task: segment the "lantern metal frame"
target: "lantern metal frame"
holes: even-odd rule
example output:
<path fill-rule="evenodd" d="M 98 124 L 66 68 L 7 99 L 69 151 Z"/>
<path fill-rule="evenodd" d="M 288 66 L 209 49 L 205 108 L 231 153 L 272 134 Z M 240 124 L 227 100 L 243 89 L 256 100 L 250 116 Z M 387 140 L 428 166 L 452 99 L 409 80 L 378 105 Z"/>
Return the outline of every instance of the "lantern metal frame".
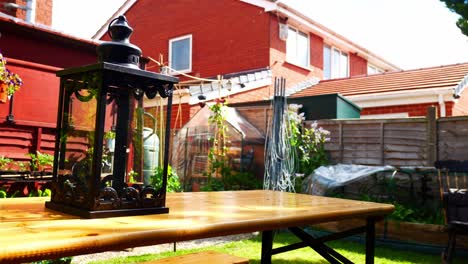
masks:
<path fill-rule="evenodd" d="M 168 213 L 170 209 L 165 206 L 168 168 L 172 97 L 174 84 L 178 82 L 178 78 L 138 69 L 141 50 L 128 42 L 128 38 L 132 31 L 126 23 L 125 17 L 121 16 L 115 24 L 113 34 L 120 39 L 102 44 L 98 47 L 99 63 L 58 71 L 57 75 L 60 79 L 59 105 L 57 119 L 57 126 L 53 172 L 51 200 L 45 203 L 46 208 L 82 217 L 89 218 Z M 134 108 L 142 106 L 143 95 L 152 100 L 158 94 L 163 98 L 167 98 L 166 122 L 162 181 L 160 190 L 148 185 L 130 186 L 125 182 L 127 170 L 129 127 Z M 86 170 L 87 174 L 81 178 L 69 170 L 62 169 L 66 166 L 67 132 L 74 125 L 67 119 L 71 114 L 70 105 L 73 96 L 83 103 L 94 98 L 96 102 L 96 108 L 94 128 L 94 138 L 89 147 L 94 149 L 90 155 L 92 158 Z M 105 125 L 106 119 L 106 107 L 112 102 L 117 105 L 117 117 L 115 127 L 116 134 L 113 166 L 113 173 L 101 179 Z M 87 91 L 84 95 L 80 91 Z"/>

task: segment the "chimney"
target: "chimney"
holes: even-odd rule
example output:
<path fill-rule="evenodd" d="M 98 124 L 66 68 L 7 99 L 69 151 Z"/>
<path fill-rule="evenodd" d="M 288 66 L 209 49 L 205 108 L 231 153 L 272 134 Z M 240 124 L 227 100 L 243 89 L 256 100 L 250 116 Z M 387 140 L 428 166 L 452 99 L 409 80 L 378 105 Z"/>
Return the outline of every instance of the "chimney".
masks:
<path fill-rule="evenodd" d="M 0 0 L 0 11 L 12 16 L 22 19 L 30 23 L 36 23 L 51 26 L 52 22 L 52 4 L 53 0 Z"/>

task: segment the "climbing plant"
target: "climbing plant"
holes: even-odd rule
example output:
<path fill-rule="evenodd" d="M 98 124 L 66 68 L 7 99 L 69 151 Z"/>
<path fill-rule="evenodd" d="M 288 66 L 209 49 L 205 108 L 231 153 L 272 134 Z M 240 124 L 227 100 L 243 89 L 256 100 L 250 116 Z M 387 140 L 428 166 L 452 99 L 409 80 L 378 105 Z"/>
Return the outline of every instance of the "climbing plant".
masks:
<path fill-rule="evenodd" d="M 206 173 L 207 179 L 207 183 L 205 190 L 209 191 L 213 190 L 213 177 L 222 177 L 230 175 L 231 171 L 227 165 L 228 161 L 227 158 L 227 154 L 228 148 L 226 144 L 228 139 L 227 133 L 228 129 L 226 122 L 226 100 L 220 99 L 213 104 L 209 106 L 211 113 L 208 122 L 214 130 L 214 135 L 210 138 L 211 146 L 208 153 L 208 170 Z"/>

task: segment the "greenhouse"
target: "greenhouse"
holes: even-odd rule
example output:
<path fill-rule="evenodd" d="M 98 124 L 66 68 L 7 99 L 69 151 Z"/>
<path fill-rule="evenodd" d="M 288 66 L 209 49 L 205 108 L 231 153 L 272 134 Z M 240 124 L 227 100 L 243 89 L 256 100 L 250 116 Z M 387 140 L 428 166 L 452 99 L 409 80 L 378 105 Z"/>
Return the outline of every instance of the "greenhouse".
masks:
<path fill-rule="evenodd" d="M 179 176 L 185 190 L 190 190 L 193 183 L 199 184 L 206 181 L 209 162 L 209 154 L 216 131 L 216 127 L 208 122 L 212 112 L 209 107 L 205 106 L 194 115 L 184 127 L 180 129 L 174 138 L 172 153 L 172 165 L 178 176 Z M 227 107 L 223 107 L 227 127 L 226 132 L 226 143 L 224 146 L 226 150 L 226 159 L 230 168 L 234 171 L 241 172 L 251 170 L 255 155 L 263 155 L 263 149 L 264 137 L 261 132 L 257 129 L 243 117 L 239 113 L 235 108 Z M 220 177 L 220 175 L 215 175 L 215 177 Z"/>

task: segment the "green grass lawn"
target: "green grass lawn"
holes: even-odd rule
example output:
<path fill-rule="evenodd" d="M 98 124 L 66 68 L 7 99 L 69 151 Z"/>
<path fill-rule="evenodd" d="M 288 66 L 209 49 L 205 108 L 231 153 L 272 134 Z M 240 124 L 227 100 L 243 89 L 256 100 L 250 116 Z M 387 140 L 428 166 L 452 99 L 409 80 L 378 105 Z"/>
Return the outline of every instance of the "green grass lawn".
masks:
<path fill-rule="evenodd" d="M 188 250 L 179 250 L 176 252 L 167 252 L 159 254 L 150 254 L 123 258 L 119 258 L 103 261 L 91 262 L 95 264 L 124 263 L 135 263 L 167 257 L 208 250 L 212 250 L 250 259 L 250 263 L 260 263 L 261 243 L 261 236 L 246 240 L 228 243 L 220 245 Z M 440 254 L 427 254 L 409 251 L 399 250 L 381 246 L 377 246 L 375 252 L 375 263 L 402 263 L 419 263 L 424 264 L 441 262 Z M 300 249 L 272 256 L 272 263 L 291 263 L 295 264 L 310 263 L 328 263 L 326 260 L 309 248 Z M 365 246 L 356 242 L 344 241 L 334 241 L 327 244 L 355 263 L 365 263 Z M 275 236 L 274 247 L 290 244 L 298 241 L 291 233 L 281 232 Z M 468 257 L 455 257 L 454 263 L 468 263 Z"/>

